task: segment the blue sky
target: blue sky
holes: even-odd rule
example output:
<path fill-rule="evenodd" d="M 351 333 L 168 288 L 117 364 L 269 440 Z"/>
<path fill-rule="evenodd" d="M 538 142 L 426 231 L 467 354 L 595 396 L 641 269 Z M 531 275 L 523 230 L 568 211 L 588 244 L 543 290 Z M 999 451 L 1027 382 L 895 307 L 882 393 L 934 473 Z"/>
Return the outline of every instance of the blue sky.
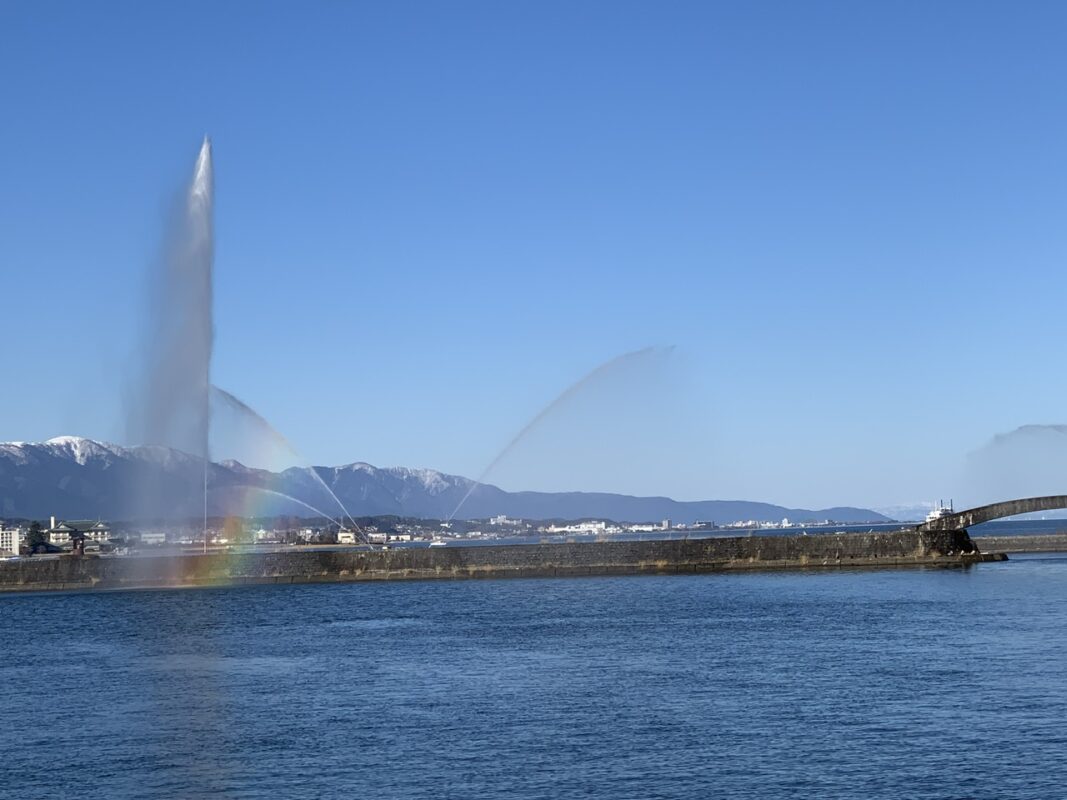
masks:
<path fill-rule="evenodd" d="M 167 209 L 188 176 L 203 134 L 214 142 L 217 201 L 215 381 L 257 408 L 313 462 L 424 466 L 476 476 L 515 432 L 561 391 L 605 360 L 650 345 L 675 345 L 672 358 L 593 387 L 539 428 L 489 478 L 505 488 L 610 490 L 684 498 L 760 499 L 797 505 L 910 503 L 968 491 L 962 472 L 967 453 L 1020 424 L 1067 422 L 1062 364 L 1067 152 L 1066 7 L 1055 3 L 265 3 L 22 3 L 0 5 L 4 122 L 0 130 L 0 271 L 6 320 L 0 440 L 38 440 L 69 433 L 122 440 L 124 394 L 143 317 L 148 272 L 159 251 Z"/>

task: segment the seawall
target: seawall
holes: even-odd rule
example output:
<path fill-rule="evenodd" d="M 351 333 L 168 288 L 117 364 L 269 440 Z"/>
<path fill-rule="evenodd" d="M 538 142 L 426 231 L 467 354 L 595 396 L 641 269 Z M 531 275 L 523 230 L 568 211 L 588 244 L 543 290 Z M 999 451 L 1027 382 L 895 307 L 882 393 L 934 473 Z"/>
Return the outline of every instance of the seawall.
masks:
<path fill-rule="evenodd" d="M 952 567 L 1005 557 L 980 554 L 965 532 L 905 532 L 799 536 L 718 538 L 666 541 L 629 541 L 528 545 L 313 551 L 296 549 L 283 552 L 134 557 L 91 557 L 26 558 L 0 563 L 0 591 L 54 591 L 186 587 L 276 583 L 302 583 L 421 579 L 449 579 L 691 573 L 759 569 L 919 566 L 926 565 Z"/>
<path fill-rule="evenodd" d="M 1055 534 L 974 537 L 973 541 L 983 551 L 1008 553 L 1043 552 L 1067 552 L 1067 533 Z"/>

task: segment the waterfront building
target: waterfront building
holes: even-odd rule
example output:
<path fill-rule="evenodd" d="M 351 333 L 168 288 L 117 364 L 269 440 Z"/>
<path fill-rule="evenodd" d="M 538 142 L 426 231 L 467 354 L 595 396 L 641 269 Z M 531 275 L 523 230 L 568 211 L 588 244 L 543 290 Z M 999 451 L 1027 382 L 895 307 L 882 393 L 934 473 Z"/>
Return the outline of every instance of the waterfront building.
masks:
<path fill-rule="evenodd" d="M 0 525 L 0 552 L 7 554 L 18 555 L 20 546 L 24 541 L 26 537 L 27 531 L 20 527 L 8 528 Z"/>
<path fill-rule="evenodd" d="M 630 532 L 653 532 L 665 529 L 662 524 L 645 523 L 641 524 L 634 524 L 627 526 L 626 530 Z"/>
<path fill-rule="evenodd" d="M 606 533 L 607 523 L 603 521 L 586 521 L 570 525 L 550 525 L 544 530 L 548 533 L 559 534 L 557 533 L 600 534 Z"/>
<path fill-rule="evenodd" d="M 83 520 L 60 521 L 57 525 L 55 517 L 51 517 L 49 530 L 45 532 L 51 544 L 62 546 L 71 543 L 72 539 L 84 539 L 99 544 L 107 541 L 111 535 L 111 529 L 109 525 L 101 521 Z"/>
<path fill-rule="evenodd" d="M 337 544 L 356 544 L 356 535 L 354 531 L 344 530 L 340 530 L 337 535 Z"/>

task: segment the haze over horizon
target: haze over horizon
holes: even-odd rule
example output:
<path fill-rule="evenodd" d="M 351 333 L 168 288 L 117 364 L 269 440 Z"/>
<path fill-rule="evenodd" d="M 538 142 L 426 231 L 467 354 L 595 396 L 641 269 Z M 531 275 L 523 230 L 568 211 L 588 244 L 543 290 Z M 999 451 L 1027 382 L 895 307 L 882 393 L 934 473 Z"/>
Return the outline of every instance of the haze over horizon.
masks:
<path fill-rule="evenodd" d="M 125 442 L 126 394 L 166 220 L 206 132 L 216 147 L 215 381 L 262 413 L 308 461 L 427 467 L 476 479 L 523 426 L 600 364 L 652 345 L 675 345 L 672 355 L 602 376 L 567 399 L 494 468 L 487 480 L 508 490 L 605 491 L 680 499 L 747 499 L 800 507 L 905 505 L 952 495 L 962 501 L 1053 489 L 1062 446 L 1064 377 L 1053 369 L 1067 325 L 1062 316 L 1067 113 L 1058 99 L 1067 56 L 1059 42 L 1067 11 L 1056 3 L 861 7 L 839 3 L 648 7 L 623 3 L 363 7 L 313 3 L 297 8 L 194 4 L 170 8 L 112 4 L 65 8 L 62 15 L 31 4 L 0 8 L 7 42 L 0 55 L 17 121 L 3 133 L 0 256 L 11 331 L 4 351 L 8 391 L 0 394 L 0 441 L 43 441 L 62 433 Z M 1042 475 L 1004 469 L 1041 453 Z"/>

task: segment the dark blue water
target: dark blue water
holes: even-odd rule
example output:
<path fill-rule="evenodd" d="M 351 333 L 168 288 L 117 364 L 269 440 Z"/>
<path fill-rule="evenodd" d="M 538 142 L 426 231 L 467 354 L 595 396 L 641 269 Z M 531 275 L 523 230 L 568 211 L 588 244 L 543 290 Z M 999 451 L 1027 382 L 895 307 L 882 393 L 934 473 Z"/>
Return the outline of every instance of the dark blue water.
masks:
<path fill-rule="evenodd" d="M 1009 562 L 958 570 L 829 571 L 694 576 L 367 584 L 111 593 L 1 596 L 0 795 L 13 798 L 231 797 L 236 798 L 795 798 L 1063 798 L 1067 789 L 1067 557 L 1020 556 Z"/>

